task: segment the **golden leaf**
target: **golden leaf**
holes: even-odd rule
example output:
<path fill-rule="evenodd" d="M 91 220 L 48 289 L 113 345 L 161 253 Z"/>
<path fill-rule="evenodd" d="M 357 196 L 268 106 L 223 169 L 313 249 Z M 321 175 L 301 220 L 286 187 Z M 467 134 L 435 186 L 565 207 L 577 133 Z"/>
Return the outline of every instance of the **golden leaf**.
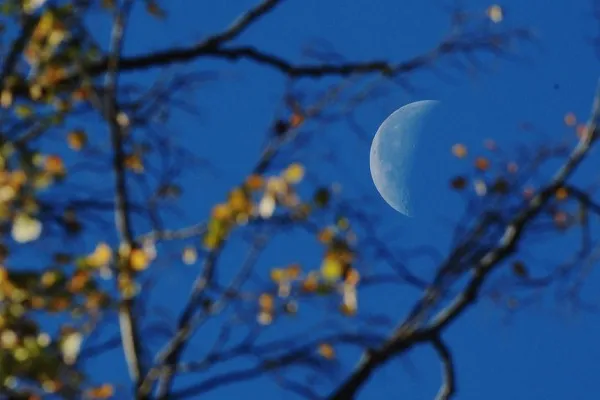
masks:
<path fill-rule="evenodd" d="M 15 115 L 19 118 L 24 119 L 30 117 L 33 113 L 33 112 L 32 108 L 26 105 L 17 105 L 14 109 Z"/>
<path fill-rule="evenodd" d="M 129 264 L 132 269 L 136 271 L 140 271 L 145 270 L 148 266 L 150 261 L 148 256 L 143 249 L 136 248 L 131 251 L 129 258 Z"/>
<path fill-rule="evenodd" d="M 99 243 L 94 251 L 91 255 L 87 257 L 87 262 L 91 267 L 98 268 L 105 266 L 109 264 L 112 258 L 112 249 L 108 244 L 104 243 Z"/>
<path fill-rule="evenodd" d="M 334 359 L 336 355 L 333 346 L 327 343 L 323 343 L 319 345 L 318 349 L 318 353 L 324 358 L 330 360 Z"/>
<path fill-rule="evenodd" d="M 82 130 L 76 130 L 70 131 L 67 137 L 67 141 L 70 148 L 75 151 L 80 151 L 87 143 L 87 137 L 86 133 Z"/>
<path fill-rule="evenodd" d="M 488 6 L 487 13 L 488 16 L 492 22 L 497 23 L 501 22 L 503 18 L 503 12 L 502 8 L 498 5 L 493 5 L 489 7 Z"/>
<path fill-rule="evenodd" d="M 330 227 L 329 227 L 322 229 L 318 234 L 318 239 L 321 243 L 326 244 L 330 243 L 333 239 L 335 234 L 333 229 Z"/>
<path fill-rule="evenodd" d="M 283 172 L 282 176 L 287 183 L 294 184 L 299 183 L 303 178 L 305 173 L 304 168 L 301 164 L 297 163 L 293 163 Z"/>
<path fill-rule="evenodd" d="M 217 220 L 225 220 L 230 218 L 232 214 L 232 211 L 230 207 L 227 203 L 222 203 L 214 206 L 212 210 L 212 217 L 216 219 Z"/>
<path fill-rule="evenodd" d="M 569 194 L 568 190 L 565 187 L 561 187 L 557 189 L 555 193 L 555 196 L 558 201 L 561 201 L 566 200 Z"/>
<path fill-rule="evenodd" d="M 273 268 L 271 271 L 270 276 L 272 281 L 276 283 L 279 283 L 287 279 L 287 271 L 284 270 L 280 268 Z"/>
<path fill-rule="evenodd" d="M 259 296 L 259 305 L 262 311 L 271 313 L 274 307 L 274 300 L 272 295 L 265 293 L 264 293 Z"/>
<path fill-rule="evenodd" d="M 86 397 L 95 400 L 101 400 L 108 399 L 114 396 L 114 387 L 110 384 L 103 384 L 103 385 L 90 389 L 86 391 Z"/>
<path fill-rule="evenodd" d="M 289 124 L 292 128 L 296 128 L 298 127 L 303 123 L 305 118 L 304 117 L 302 114 L 295 112 L 290 118 Z"/>
<path fill-rule="evenodd" d="M 310 273 L 305 280 L 302 281 L 301 285 L 301 289 L 305 292 L 315 292 L 318 288 L 319 283 L 317 275 L 314 273 Z"/>
<path fill-rule="evenodd" d="M 321 267 L 321 273 L 324 279 L 331 281 L 335 281 L 341 277 L 343 272 L 343 266 L 340 260 L 334 257 L 330 256 L 326 256 L 323 261 Z"/>
<path fill-rule="evenodd" d="M 42 226 L 41 222 L 25 214 L 18 214 L 13 221 L 13 224 L 11 233 L 14 240 L 19 243 L 25 243 L 33 241 L 38 239 L 41 234 L 42 230 Z"/>
<path fill-rule="evenodd" d="M 246 180 L 246 186 L 249 190 L 254 191 L 259 190 L 263 187 L 265 183 L 263 177 L 257 174 L 251 174 Z"/>
<path fill-rule="evenodd" d="M 125 166 L 135 172 L 139 174 L 144 172 L 144 166 L 141 157 L 137 154 L 133 153 L 135 154 L 130 154 L 125 156 L 124 163 Z"/>
<path fill-rule="evenodd" d="M 46 157 L 44 166 L 46 171 L 53 175 L 63 175 L 65 172 L 65 167 L 63 161 L 59 156 L 55 155 L 50 155 Z"/>
<path fill-rule="evenodd" d="M 197 253 L 195 247 L 191 246 L 189 246 L 184 249 L 182 256 L 183 261 L 186 265 L 190 265 L 194 264 L 197 260 Z"/>
<path fill-rule="evenodd" d="M 456 144 L 452 146 L 452 153 L 455 157 L 459 158 L 463 158 L 466 157 L 467 153 L 467 149 L 465 145 L 461 144 Z"/>
<path fill-rule="evenodd" d="M 577 120 L 575 114 L 571 112 L 570 112 L 566 114 L 564 118 L 564 123 L 568 126 L 575 126 L 577 122 Z"/>

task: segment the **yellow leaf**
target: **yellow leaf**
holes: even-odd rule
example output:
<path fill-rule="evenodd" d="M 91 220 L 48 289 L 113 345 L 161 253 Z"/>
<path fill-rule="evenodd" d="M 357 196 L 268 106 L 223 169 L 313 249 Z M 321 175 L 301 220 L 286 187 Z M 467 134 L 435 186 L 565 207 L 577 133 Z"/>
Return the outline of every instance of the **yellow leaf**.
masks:
<path fill-rule="evenodd" d="M 316 274 L 312 273 L 310 273 L 304 281 L 303 280 L 301 284 L 301 288 L 304 292 L 308 292 L 310 293 L 315 292 L 318 288 L 319 283 Z"/>
<path fill-rule="evenodd" d="M 140 271 L 145 270 L 148 266 L 150 261 L 148 255 L 142 249 L 136 248 L 131 251 L 129 258 L 129 263 L 131 268 L 136 271 Z"/>
<path fill-rule="evenodd" d="M 136 173 L 143 173 L 144 171 L 144 166 L 141 157 L 137 154 L 131 154 L 126 156 L 125 155 L 124 165 L 129 169 L 130 169 Z"/>
<path fill-rule="evenodd" d="M 82 130 L 74 130 L 68 133 L 67 140 L 68 144 L 71 149 L 77 151 L 81 150 L 87 143 L 87 137 L 86 133 Z"/>
<path fill-rule="evenodd" d="M 328 227 L 321 230 L 318 234 L 318 239 L 321 243 L 326 244 L 330 243 L 332 240 L 335 234 L 332 228 Z"/>
<path fill-rule="evenodd" d="M 13 224 L 11 233 L 14 240 L 19 243 L 25 243 L 33 241 L 39 238 L 41 234 L 42 230 L 42 226 L 41 222 L 24 214 L 18 214 L 13 221 Z"/>
<path fill-rule="evenodd" d="M 265 193 L 259 204 L 259 213 L 260 217 L 266 219 L 270 218 L 273 214 L 276 208 L 276 204 L 275 197 L 269 193 Z"/>
<path fill-rule="evenodd" d="M 95 400 L 102 400 L 112 398 L 114 395 L 114 387 L 110 384 L 103 384 L 103 385 L 87 390 L 86 397 Z"/>
<path fill-rule="evenodd" d="M 26 105 L 17 105 L 14 109 L 15 115 L 20 118 L 23 119 L 30 117 L 33 113 L 33 112 L 32 108 Z"/>
<path fill-rule="evenodd" d="M 456 144 L 452 146 L 452 152 L 455 157 L 460 158 L 464 158 L 467 154 L 467 147 L 462 144 Z"/>
<path fill-rule="evenodd" d="M 274 305 L 274 301 L 273 296 L 269 295 L 271 294 L 264 293 L 259 296 L 259 305 L 262 311 L 271 313 L 273 311 Z"/>
<path fill-rule="evenodd" d="M 277 283 L 279 283 L 287 279 L 287 272 L 284 270 L 280 268 L 273 268 L 270 274 L 271 280 Z"/>
<path fill-rule="evenodd" d="M 502 8 L 498 5 L 493 5 L 489 7 L 488 6 L 487 13 L 488 16 L 492 22 L 497 23 L 501 22 L 503 18 L 503 12 Z"/>
<path fill-rule="evenodd" d="M 106 265 L 111 262 L 112 256 L 112 250 L 108 244 L 104 243 L 99 243 L 93 253 L 87 257 L 87 262 L 91 267 L 96 268 L 104 267 Z"/>
<path fill-rule="evenodd" d="M 324 358 L 330 360 L 334 359 L 336 355 L 333 346 L 327 343 L 323 343 L 319 345 L 318 349 L 318 353 Z"/>
<path fill-rule="evenodd" d="M 45 162 L 45 166 L 44 166 L 46 171 L 53 175 L 63 175 L 65 172 L 65 167 L 62 159 L 58 156 L 54 155 L 49 155 L 51 156 L 46 157 Z"/>
<path fill-rule="evenodd" d="M 77 331 L 73 331 L 68 333 L 64 334 L 60 341 L 60 348 L 64 362 L 68 365 L 74 364 L 79 354 L 81 346 L 83 339 L 83 335 Z"/>
<path fill-rule="evenodd" d="M 214 206 L 212 212 L 212 217 L 216 219 L 217 220 L 225 220 L 230 218 L 231 217 L 232 211 L 230 207 L 227 203 L 222 203 Z"/>
<path fill-rule="evenodd" d="M 12 105 L 13 101 L 13 96 L 11 91 L 6 89 L 1 92 L 0 97 L 0 105 L 4 108 L 8 108 Z"/>
<path fill-rule="evenodd" d="M 304 168 L 301 164 L 297 163 L 292 163 L 283 173 L 283 177 L 285 181 L 291 184 L 295 184 L 300 182 L 303 178 L 305 173 Z"/>
<path fill-rule="evenodd" d="M 184 249 L 182 256 L 183 261 L 186 265 L 190 265 L 194 264 L 197 260 L 197 253 L 195 248 L 191 246 L 189 246 Z"/>
<path fill-rule="evenodd" d="M 343 270 L 343 266 L 339 259 L 331 256 L 324 257 L 321 267 L 321 273 L 323 277 L 327 280 L 333 281 L 338 279 L 341 277 Z"/>

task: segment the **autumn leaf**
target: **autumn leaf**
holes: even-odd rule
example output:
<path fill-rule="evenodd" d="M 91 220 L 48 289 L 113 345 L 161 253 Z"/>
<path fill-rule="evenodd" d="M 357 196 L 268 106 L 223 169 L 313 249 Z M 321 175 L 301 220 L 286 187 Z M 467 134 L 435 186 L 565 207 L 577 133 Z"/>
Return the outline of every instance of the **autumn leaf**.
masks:
<path fill-rule="evenodd" d="M 183 262 L 187 265 L 190 265 L 194 264 L 197 260 L 197 252 L 194 246 L 189 246 L 183 249 L 182 258 Z"/>
<path fill-rule="evenodd" d="M 477 169 L 481 171 L 485 171 L 489 169 L 490 165 L 490 164 L 489 160 L 483 157 L 478 157 L 475 161 L 475 166 Z"/>
<path fill-rule="evenodd" d="M 498 5 L 493 5 L 487 8 L 487 14 L 489 18 L 492 22 L 497 23 L 501 22 L 503 19 L 503 12 L 502 8 Z"/>
<path fill-rule="evenodd" d="M 136 271 L 140 271 L 144 270 L 149 266 L 150 260 L 144 249 L 134 248 L 131 252 L 129 256 L 129 264 L 132 269 Z"/>
<path fill-rule="evenodd" d="M 274 307 L 274 300 L 272 295 L 265 293 L 264 293 L 259 296 L 259 305 L 262 311 L 271 313 Z"/>
<path fill-rule="evenodd" d="M 86 390 L 86 397 L 95 400 L 101 400 L 108 399 L 114 396 L 114 389 L 113 385 L 109 384 L 103 384 L 103 385 L 93 388 Z"/>
<path fill-rule="evenodd" d="M 568 126 L 575 126 L 577 122 L 577 120 L 575 114 L 571 112 L 570 112 L 566 114 L 564 118 L 564 123 Z"/>
<path fill-rule="evenodd" d="M 260 217 L 266 219 L 272 217 L 274 212 L 276 208 L 275 196 L 269 193 L 265 193 L 259 204 L 258 208 Z"/>
<path fill-rule="evenodd" d="M 246 180 L 246 186 L 249 190 L 254 191 L 255 191 L 259 190 L 263 188 L 265 183 L 263 177 L 259 175 L 255 174 L 251 174 Z"/>
<path fill-rule="evenodd" d="M 335 257 L 331 256 L 324 257 L 321 267 L 321 273 L 324 279 L 331 281 L 335 281 L 341 277 L 343 272 L 343 266 L 340 260 Z"/>
<path fill-rule="evenodd" d="M 304 121 L 304 119 L 305 119 L 303 115 L 297 112 L 291 115 L 289 124 L 292 128 L 296 128 L 300 126 Z"/>
<path fill-rule="evenodd" d="M 125 167 L 131 170 L 136 173 L 140 174 L 144 172 L 144 166 L 141 158 L 139 154 L 133 153 L 135 154 L 130 154 L 125 156 L 124 163 Z"/>
<path fill-rule="evenodd" d="M 50 155 L 45 158 L 45 162 L 44 167 L 47 172 L 53 175 L 57 176 L 64 175 L 66 171 L 63 161 L 61 157 L 56 155 Z"/>
<path fill-rule="evenodd" d="M 75 151 L 80 151 L 87 143 L 87 137 L 86 133 L 82 130 L 74 130 L 68 133 L 67 140 L 68 144 L 71 149 Z"/>
<path fill-rule="evenodd" d="M 304 168 L 301 164 L 297 163 L 293 163 L 283 172 L 282 176 L 286 182 L 292 184 L 296 184 L 300 182 L 303 178 L 305 173 Z"/>
<path fill-rule="evenodd" d="M 466 157 L 467 153 L 467 149 L 465 145 L 461 144 L 456 144 L 452 146 L 452 153 L 455 157 L 459 158 L 463 158 Z"/>
<path fill-rule="evenodd" d="M 561 187 L 557 189 L 555 193 L 555 196 L 558 201 L 561 201 L 566 200 L 569 194 L 568 190 L 565 187 Z"/>
<path fill-rule="evenodd" d="M 42 230 L 42 223 L 39 221 L 25 214 L 18 214 L 13 221 L 13 224 L 11 233 L 14 240 L 19 243 L 27 243 L 38 239 L 41 234 Z"/>
<path fill-rule="evenodd" d="M 104 243 L 99 243 L 96 247 L 94 251 L 91 255 L 87 257 L 87 264 L 94 268 L 99 268 L 105 266 L 109 264 L 112 258 L 112 249 L 108 244 Z"/>
<path fill-rule="evenodd" d="M 328 343 L 323 343 L 319 345 L 318 349 L 318 353 L 324 358 L 329 360 L 333 360 L 336 356 L 335 351 L 332 345 Z"/>
<path fill-rule="evenodd" d="M 60 349 L 62 356 L 64 362 L 68 365 L 73 365 L 78 357 L 83 339 L 82 333 L 74 330 L 68 330 L 60 337 Z"/>

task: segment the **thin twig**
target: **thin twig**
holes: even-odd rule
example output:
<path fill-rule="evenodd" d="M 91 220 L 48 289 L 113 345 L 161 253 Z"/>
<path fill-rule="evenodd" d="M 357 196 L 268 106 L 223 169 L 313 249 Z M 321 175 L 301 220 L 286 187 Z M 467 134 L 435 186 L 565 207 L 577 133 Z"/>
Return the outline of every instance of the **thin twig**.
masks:
<path fill-rule="evenodd" d="M 432 344 L 439 356 L 442 364 L 443 376 L 443 381 L 439 391 L 436 397 L 436 400 L 448 400 L 453 396 L 456 391 L 456 385 L 455 374 L 452 356 L 448 348 L 439 336 L 437 336 L 432 340 Z"/>

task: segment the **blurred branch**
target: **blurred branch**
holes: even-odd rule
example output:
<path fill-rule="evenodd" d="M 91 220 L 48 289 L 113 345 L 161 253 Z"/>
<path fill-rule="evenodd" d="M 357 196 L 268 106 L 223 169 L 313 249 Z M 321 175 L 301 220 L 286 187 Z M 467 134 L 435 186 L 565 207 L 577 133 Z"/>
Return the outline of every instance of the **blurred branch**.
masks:
<path fill-rule="evenodd" d="M 116 11 L 115 19 L 111 33 L 110 54 L 105 82 L 104 102 L 103 106 L 104 116 L 109 125 L 113 155 L 113 166 L 115 174 L 115 221 L 122 243 L 126 244 L 129 249 L 133 249 L 134 241 L 133 231 L 131 225 L 125 167 L 125 155 L 123 147 L 123 136 L 122 127 L 118 121 L 117 93 L 119 68 L 124 32 L 127 22 L 127 18 L 133 5 L 133 0 L 128 0 L 124 4 L 122 9 Z M 134 298 L 128 297 L 123 300 L 119 308 L 119 321 L 122 343 L 131 379 L 132 379 L 136 388 L 143 373 L 140 363 L 141 347 L 138 325 L 133 314 Z M 120 273 L 127 278 L 131 278 L 132 273 L 127 265 Z"/>

